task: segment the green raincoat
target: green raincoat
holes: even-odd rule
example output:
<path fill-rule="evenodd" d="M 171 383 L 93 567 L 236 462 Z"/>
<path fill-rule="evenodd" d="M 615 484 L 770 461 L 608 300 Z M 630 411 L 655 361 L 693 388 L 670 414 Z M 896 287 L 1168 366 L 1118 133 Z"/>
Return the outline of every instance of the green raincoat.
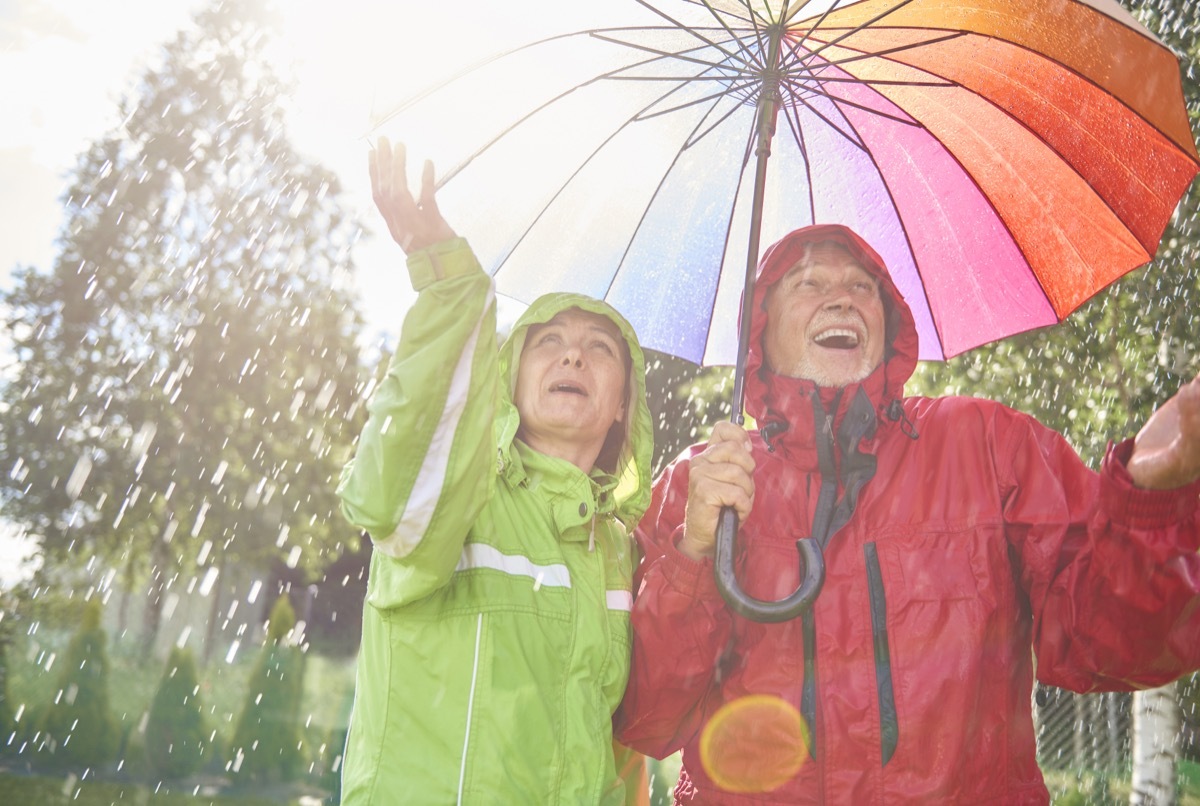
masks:
<path fill-rule="evenodd" d="M 370 417 L 338 489 L 346 517 L 371 535 L 373 547 L 353 708 L 343 771 L 342 804 L 623 804 L 625 787 L 614 765 L 610 719 L 625 689 L 629 666 L 631 582 L 636 550 L 629 535 L 649 501 L 653 427 L 645 401 L 643 355 L 631 327 L 606 304 L 578 295 L 546 295 L 528 309 L 498 352 L 493 285 L 462 238 L 412 254 L 407 265 L 419 298 L 405 320 L 397 353 L 369 405 Z M 570 307 L 598 313 L 617 323 L 629 346 L 632 363 L 626 434 L 614 476 L 597 469 L 587 476 L 572 464 L 534 451 L 515 438 L 520 419 L 511 398 L 526 329 Z"/>

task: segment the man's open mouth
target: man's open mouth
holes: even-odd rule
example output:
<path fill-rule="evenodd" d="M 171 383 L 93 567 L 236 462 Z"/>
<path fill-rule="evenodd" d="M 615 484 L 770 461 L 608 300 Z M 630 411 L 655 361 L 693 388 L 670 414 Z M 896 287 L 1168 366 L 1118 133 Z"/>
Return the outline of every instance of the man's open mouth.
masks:
<path fill-rule="evenodd" d="M 578 395 L 587 397 L 588 393 L 582 386 L 569 382 L 559 382 L 551 385 L 550 390 L 553 394 L 559 392 Z"/>
<path fill-rule="evenodd" d="M 847 350 L 859 347 L 859 334 L 853 330 L 844 328 L 831 328 L 818 333 L 813 341 L 819 346 L 832 349 Z"/>

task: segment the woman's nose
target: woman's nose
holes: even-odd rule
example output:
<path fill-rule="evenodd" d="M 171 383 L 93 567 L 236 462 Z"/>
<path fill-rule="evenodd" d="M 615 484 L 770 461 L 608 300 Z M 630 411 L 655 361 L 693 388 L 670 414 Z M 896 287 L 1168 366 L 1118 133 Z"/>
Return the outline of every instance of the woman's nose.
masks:
<path fill-rule="evenodd" d="M 562 366 L 574 366 L 577 368 L 581 368 L 583 364 L 582 359 L 582 352 L 578 349 L 574 347 L 568 347 L 565 351 L 561 360 Z"/>

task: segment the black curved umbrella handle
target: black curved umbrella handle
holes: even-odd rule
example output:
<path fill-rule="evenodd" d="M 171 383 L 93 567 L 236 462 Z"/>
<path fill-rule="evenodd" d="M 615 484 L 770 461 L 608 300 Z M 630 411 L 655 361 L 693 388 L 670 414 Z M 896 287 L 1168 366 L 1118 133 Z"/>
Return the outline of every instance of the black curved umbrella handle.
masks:
<path fill-rule="evenodd" d="M 820 545 L 810 538 L 797 540 L 797 548 L 802 560 L 801 567 L 803 579 L 799 588 L 787 597 L 777 601 L 759 600 L 742 591 L 736 577 L 734 567 L 734 550 L 738 524 L 737 512 L 731 507 L 723 507 L 717 527 L 714 572 L 718 589 L 731 609 L 740 616 L 760 623 L 776 623 L 796 618 L 811 607 L 825 582 L 825 567 L 823 555 Z"/>

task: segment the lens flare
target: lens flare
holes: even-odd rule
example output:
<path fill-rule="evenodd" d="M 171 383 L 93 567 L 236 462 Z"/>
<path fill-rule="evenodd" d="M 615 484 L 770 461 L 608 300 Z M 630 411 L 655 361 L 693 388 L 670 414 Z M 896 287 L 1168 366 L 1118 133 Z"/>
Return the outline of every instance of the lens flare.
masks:
<path fill-rule="evenodd" d="M 798 773 L 808 755 L 808 729 L 799 711 L 787 701 L 772 695 L 751 695 L 734 700 L 721 707 L 704 728 L 700 744 L 701 761 L 708 776 L 723 790 L 741 793 L 763 793 L 775 790 Z"/>

